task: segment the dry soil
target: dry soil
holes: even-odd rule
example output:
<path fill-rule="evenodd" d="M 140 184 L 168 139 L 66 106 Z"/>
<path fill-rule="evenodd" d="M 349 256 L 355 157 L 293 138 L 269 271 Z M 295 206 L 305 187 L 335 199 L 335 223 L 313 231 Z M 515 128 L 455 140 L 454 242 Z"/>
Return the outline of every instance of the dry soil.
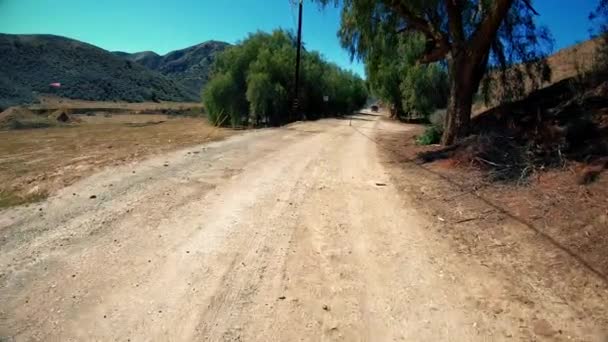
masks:
<path fill-rule="evenodd" d="M 334 119 L 250 132 L 97 173 L 62 190 L 40 204 L 0 211 L 0 337 L 17 340 L 224 341 L 449 341 L 554 340 L 601 341 L 605 336 L 607 288 L 600 278 L 582 269 L 575 272 L 577 286 L 569 288 L 569 281 L 553 285 L 537 281 L 534 265 L 518 274 L 503 266 L 460 251 L 441 230 L 435 229 L 443 220 L 422 210 L 398 182 L 416 183 L 417 179 L 401 179 L 403 174 L 389 163 L 375 142 L 376 135 L 411 128 L 387 122 L 369 114 L 347 119 Z M 535 256 L 532 242 L 517 250 L 526 260 Z M 501 254 L 490 254 L 490 258 L 500 261 Z"/>

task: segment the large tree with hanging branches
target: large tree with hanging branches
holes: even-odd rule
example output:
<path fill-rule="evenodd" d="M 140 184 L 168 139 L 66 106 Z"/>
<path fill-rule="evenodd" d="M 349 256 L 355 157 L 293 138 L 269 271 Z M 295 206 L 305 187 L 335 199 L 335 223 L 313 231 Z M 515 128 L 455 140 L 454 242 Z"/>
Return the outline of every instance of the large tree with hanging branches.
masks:
<path fill-rule="evenodd" d="M 549 42 L 550 38 L 546 30 L 537 28 L 533 20 L 538 14 L 530 0 L 315 0 L 323 5 L 333 4 L 342 6 L 342 17 L 339 35 L 343 44 L 353 55 L 365 61 L 368 56 L 372 55 L 380 36 L 388 38 L 397 35 L 423 35 L 427 46 L 418 58 L 418 62 L 426 64 L 441 61 L 446 63 L 450 77 L 450 93 L 442 143 L 448 145 L 468 134 L 471 115 L 472 101 L 489 66 L 505 68 L 512 63 L 523 63 L 539 60 L 545 52 L 540 43 Z"/>

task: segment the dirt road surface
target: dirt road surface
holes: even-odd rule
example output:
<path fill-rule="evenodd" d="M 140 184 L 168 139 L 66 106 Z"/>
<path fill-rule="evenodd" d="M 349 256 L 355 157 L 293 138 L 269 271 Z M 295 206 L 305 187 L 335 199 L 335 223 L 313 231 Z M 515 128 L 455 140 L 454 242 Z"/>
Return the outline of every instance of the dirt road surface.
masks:
<path fill-rule="evenodd" d="M 0 211 L 0 340 L 83 341 L 101 340 L 114 341 L 427 341 L 561 340 L 602 341 L 599 318 L 532 284 L 518 283 L 454 251 L 443 237 L 426 228 L 436 219 L 422 215 L 408 204 L 408 195 L 397 191 L 371 137 L 385 130 L 409 128 L 364 115 L 348 120 L 333 119 L 244 133 L 222 141 L 194 147 L 130 165 L 107 169 L 60 191 L 43 203 Z M 524 287 L 536 304 L 510 296 L 506 285 Z M 607 299 L 602 288 L 581 295 L 596 303 Z"/>

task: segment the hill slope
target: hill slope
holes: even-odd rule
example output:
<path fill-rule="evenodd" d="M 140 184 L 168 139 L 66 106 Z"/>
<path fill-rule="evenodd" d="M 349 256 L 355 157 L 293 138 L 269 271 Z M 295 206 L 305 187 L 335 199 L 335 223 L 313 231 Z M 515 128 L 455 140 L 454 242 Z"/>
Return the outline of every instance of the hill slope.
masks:
<path fill-rule="evenodd" d="M 51 35 L 16 35 L 0 34 L 0 108 L 34 101 L 38 93 L 49 93 L 68 98 L 90 100 L 118 100 L 137 102 L 155 100 L 178 101 L 189 101 L 198 99 L 198 94 L 183 87 L 179 83 L 141 65 L 122 58 L 112 53 L 92 45 L 63 37 Z M 61 87 L 57 89 L 48 86 L 54 82 L 61 82 Z"/>
<path fill-rule="evenodd" d="M 215 41 L 208 41 L 197 45 L 183 49 L 174 51 L 162 56 L 150 51 L 140 52 L 131 54 L 122 52 L 113 52 L 118 56 L 145 66 L 150 69 L 157 71 L 179 83 L 195 94 L 199 94 L 202 88 L 209 79 L 209 75 L 210 69 L 216 54 L 222 51 L 231 44 Z"/>
<path fill-rule="evenodd" d="M 594 65 L 598 60 L 600 52 L 599 49 L 601 45 L 605 43 L 604 38 L 601 37 L 584 41 L 560 50 L 547 58 L 547 63 L 551 69 L 551 84 L 570 78 L 578 76 L 581 73 L 585 73 L 591 71 Z"/>
<path fill-rule="evenodd" d="M 516 91 L 511 100 L 521 100 L 532 93 L 539 89 L 545 88 L 564 80 L 574 78 L 580 78 L 592 71 L 594 66 L 601 57 L 599 48 L 605 43 L 603 38 L 599 38 L 591 39 L 562 49 L 547 57 L 544 61 L 550 72 L 547 73 L 548 78 L 544 79 L 541 72 L 530 65 L 518 64 L 511 66 L 507 71 L 508 88 L 517 89 L 521 87 L 520 92 Z M 504 101 L 509 101 L 509 96 L 505 97 L 506 91 L 499 71 L 494 70 L 490 70 L 485 78 L 491 78 L 493 83 L 488 98 L 489 102 L 482 105 L 478 104 L 474 107 L 474 113 L 479 114 L 490 108 L 500 105 Z M 528 70 L 532 70 L 531 74 Z"/>

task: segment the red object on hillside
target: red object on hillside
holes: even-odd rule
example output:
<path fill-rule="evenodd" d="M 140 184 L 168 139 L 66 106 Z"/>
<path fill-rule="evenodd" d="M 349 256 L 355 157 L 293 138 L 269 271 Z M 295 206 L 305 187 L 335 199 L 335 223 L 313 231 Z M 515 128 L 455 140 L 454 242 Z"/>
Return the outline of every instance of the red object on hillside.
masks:
<path fill-rule="evenodd" d="M 61 87 L 61 83 L 57 82 L 53 83 L 50 83 L 50 87 L 56 88 L 60 88 Z"/>

